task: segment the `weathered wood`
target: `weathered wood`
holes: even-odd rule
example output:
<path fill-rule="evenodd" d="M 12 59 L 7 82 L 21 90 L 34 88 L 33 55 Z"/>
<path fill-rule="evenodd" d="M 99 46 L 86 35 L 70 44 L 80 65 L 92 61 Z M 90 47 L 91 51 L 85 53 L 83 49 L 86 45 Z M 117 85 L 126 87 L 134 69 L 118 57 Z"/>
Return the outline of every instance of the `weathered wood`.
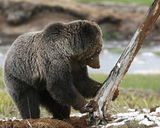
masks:
<path fill-rule="evenodd" d="M 108 77 L 105 81 L 102 87 L 97 94 L 94 100 L 98 102 L 99 108 L 99 109 L 91 114 L 90 115 L 90 120 L 94 120 L 97 124 L 100 119 L 104 119 L 107 118 L 107 108 L 109 104 L 112 99 L 113 95 L 115 91 L 118 87 L 122 80 L 124 76 L 128 70 L 134 58 L 140 49 L 146 37 L 151 29 L 155 23 L 160 14 L 160 0 L 155 0 L 149 9 L 149 10 L 147 14 L 142 21 L 140 25 L 132 38 L 130 42 L 122 54 L 114 67 L 110 73 Z"/>

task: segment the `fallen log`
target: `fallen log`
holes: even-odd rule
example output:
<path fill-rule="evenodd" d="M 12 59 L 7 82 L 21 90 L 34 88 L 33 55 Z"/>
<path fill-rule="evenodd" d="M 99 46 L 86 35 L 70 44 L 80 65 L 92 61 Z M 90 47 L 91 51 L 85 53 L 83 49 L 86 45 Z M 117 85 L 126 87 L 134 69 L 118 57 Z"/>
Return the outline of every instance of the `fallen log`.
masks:
<path fill-rule="evenodd" d="M 130 42 L 121 55 L 119 59 L 111 71 L 108 77 L 103 84 L 102 88 L 99 91 L 95 97 L 94 100 L 98 102 L 99 108 L 99 109 L 92 113 L 90 113 L 90 121 L 96 123 L 94 124 L 98 124 L 102 119 L 106 119 L 107 117 L 107 108 L 109 104 L 112 99 L 116 89 L 117 89 L 121 82 L 124 76 L 128 70 L 135 56 L 136 56 L 142 45 L 149 32 L 155 23 L 160 14 L 160 0 L 155 0 L 148 10 L 148 12 L 142 21 L 140 25 L 132 38 Z"/>

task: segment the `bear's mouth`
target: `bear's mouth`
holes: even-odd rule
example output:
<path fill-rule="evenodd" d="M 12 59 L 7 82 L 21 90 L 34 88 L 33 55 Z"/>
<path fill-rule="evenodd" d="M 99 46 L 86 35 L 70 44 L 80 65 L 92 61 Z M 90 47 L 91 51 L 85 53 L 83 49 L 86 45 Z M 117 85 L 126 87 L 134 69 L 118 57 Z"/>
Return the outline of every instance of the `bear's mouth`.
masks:
<path fill-rule="evenodd" d="M 99 55 L 102 49 L 103 48 L 97 48 L 99 49 L 95 50 L 95 52 L 92 52 L 86 59 L 86 64 L 92 68 L 96 68 L 99 69 L 100 68 Z"/>
<path fill-rule="evenodd" d="M 86 64 L 92 68 L 100 69 L 98 68 L 100 68 L 99 55 L 97 55 L 97 56 L 89 58 L 88 60 L 87 58 L 87 63 Z"/>

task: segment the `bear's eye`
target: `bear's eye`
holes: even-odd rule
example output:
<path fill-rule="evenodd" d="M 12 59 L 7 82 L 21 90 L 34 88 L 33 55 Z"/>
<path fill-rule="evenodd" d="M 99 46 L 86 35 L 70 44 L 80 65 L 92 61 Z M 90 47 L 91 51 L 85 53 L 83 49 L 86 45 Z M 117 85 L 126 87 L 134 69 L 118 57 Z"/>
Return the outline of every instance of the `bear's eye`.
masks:
<path fill-rule="evenodd" d="M 96 52 L 99 54 L 101 50 L 102 49 L 98 49 Z"/>
<path fill-rule="evenodd" d="M 99 55 L 101 51 L 101 48 L 100 48 L 96 50 L 94 56 L 97 55 Z"/>
<path fill-rule="evenodd" d="M 91 53 L 88 57 L 87 55 L 87 59 L 91 58 L 92 57 Z"/>
<path fill-rule="evenodd" d="M 94 58 L 92 57 L 89 59 L 94 60 Z"/>

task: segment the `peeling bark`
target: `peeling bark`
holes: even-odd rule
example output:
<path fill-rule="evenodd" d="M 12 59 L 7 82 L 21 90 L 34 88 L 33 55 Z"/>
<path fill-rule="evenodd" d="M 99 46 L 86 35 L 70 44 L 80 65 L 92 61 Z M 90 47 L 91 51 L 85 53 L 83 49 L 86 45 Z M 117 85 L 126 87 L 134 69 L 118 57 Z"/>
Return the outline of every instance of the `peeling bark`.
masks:
<path fill-rule="evenodd" d="M 160 0 L 155 0 L 151 6 L 150 7 L 148 12 L 142 21 L 140 25 L 132 38 L 130 42 L 121 55 L 119 59 L 116 64 L 111 71 L 108 77 L 105 81 L 102 87 L 96 95 L 94 100 L 98 102 L 99 108 L 98 110 L 92 113 L 90 113 L 90 120 L 95 123 L 98 124 L 101 119 L 106 119 L 107 117 L 107 109 L 109 104 L 112 99 L 114 93 L 120 84 L 124 76 L 128 70 L 135 56 L 136 56 L 142 45 L 149 32 L 155 23 L 158 18 L 160 14 Z"/>

